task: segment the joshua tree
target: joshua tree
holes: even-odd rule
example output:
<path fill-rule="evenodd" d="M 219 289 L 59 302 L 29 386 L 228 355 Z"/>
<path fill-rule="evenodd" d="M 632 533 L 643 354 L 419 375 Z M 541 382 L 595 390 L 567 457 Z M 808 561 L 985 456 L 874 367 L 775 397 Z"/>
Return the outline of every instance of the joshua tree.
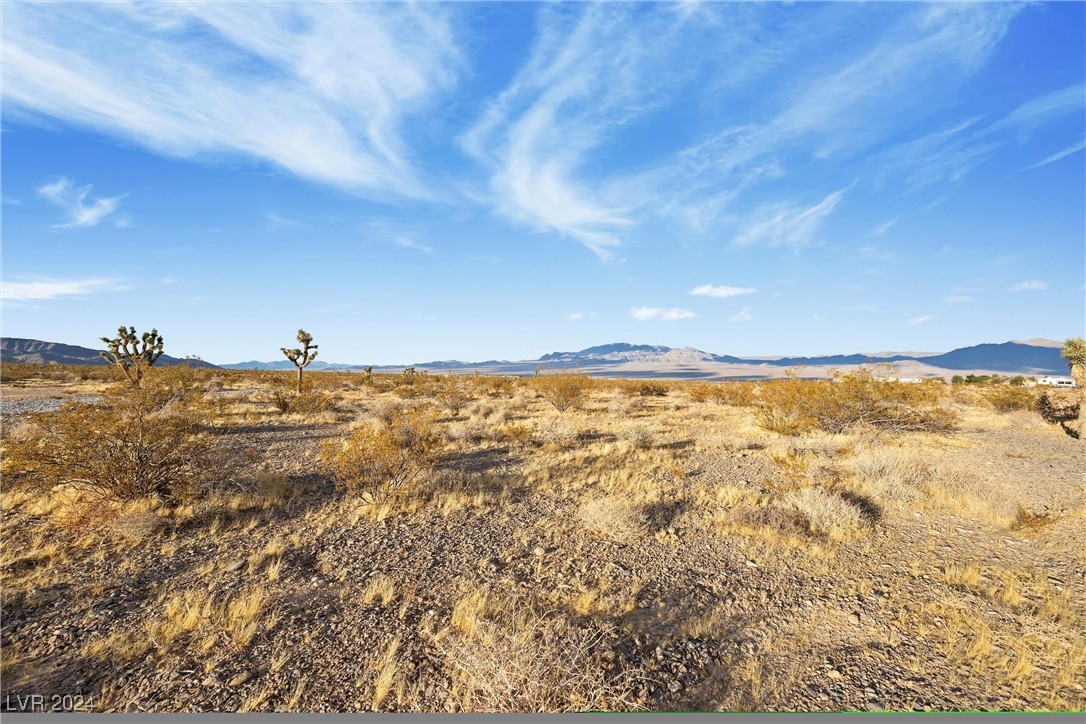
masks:
<path fill-rule="evenodd" d="M 120 369 L 133 387 L 139 387 L 146 369 L 154 364 L 163 354 L 163 338 L 154 328 L 138 338 L 135 328 L 120 326 L 118 330 L 118 336 L 112 339 L 104 337 L 99 338 L 108 345 L 108 351 L 100 351 L 99 356 Z"/>
<path fill-rule="evenodd" d="M 1069 338 L 1064 343 L 1060 354 L 1066 359 L 1071 375 L 1080 391 L 1079 414 L 1077 422 L 1077 431 L 1080 437 L 1086 432 L 1086 341 L 1082 338 Z"/>
<path fill-rule="evenodd" d="M 1065 358 L 1070 369 L 1071 375 L 1078 385 L 1082 386 L 1086 386 L 1086 341 L 1082 338 L 1069 338 L 1064 343 L 1060 354 Z"/>
<path fill-rule="evenodd" d="M 300 394 L 302 390 L 303 369 L 311 363 L 317 356 L 317 345 L 312 345 L 313 337 L 300 328 L 297 335 L 298 342 L 302 345 L 302 349 L 293 349 L 281 348 L 281 350 L 286 357 L 296 365 L 297 369 L 297 392 Z"/>

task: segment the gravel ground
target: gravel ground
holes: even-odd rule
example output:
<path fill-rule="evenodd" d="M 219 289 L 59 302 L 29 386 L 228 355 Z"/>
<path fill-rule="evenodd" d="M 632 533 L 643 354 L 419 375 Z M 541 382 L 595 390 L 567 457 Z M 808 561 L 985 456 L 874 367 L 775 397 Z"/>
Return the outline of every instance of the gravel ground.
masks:
<path fill-rule="evenodd" d="M 984 521 L 936 511 L 883 510 L 868 539 L 846 546 L 820 541 L 832 554 L 824 558 L 802 550 L 780 550 L 751 537 L 720 534 L 709 517 L 676 506 L 656 534 L 626 544 L 593 535 L 577 522 L 582 498 L 524 484 L 527 457 L 541 453 L 509 445 L 493 445 L 447 463 L 491 475 L 506 497 L 500 508 L 484 506 L 445 513 L 427 509 L 379 521 L 342 516 L 344 498 L 309 471 L 320 443 L 346 426 L 264 422 L 225 435 L 231 449 L 256 451 L 265 467 L 288 474 L 304 493 L 251 526 L 227 526 L 205 536 L 197 519 L 170 538 L 168 554 L 159 538 L 133 544 L 121 554 L 75 559 L 45 586 L 5 600 L 2 636 L 7 650 L 17 652 L 21 666 L 4 693 L 108 693 L 108 708 L 145 711 L 233 711 L 248 704 L 260 710 L 363 711 L 371 707 L 374 657 L 400 636 L 400 672 L 412 692 L 407 709 L 457 711 L 450 666 L 424 631 L 449 627 L 454 602 L 467 591 L 498 590 L 568 610 L 582 593 L 630 597 L 632 605 L 584 615 L 617 624 L 605 642 L 623 664 L 645 673 L 633 695 L 642 707 L 661 710 L 711 709 L 756 680 L 776 707 L 805 711 L 973 709 L 1012 710 L 1045 708 L 1054 693 L 1081 709 L 1086 703 L 1081 680 L 1048 689 L 1080 644 L 1086 583 L 1081 564 L 1081 542 L 1086 536 L 1082 479 L 1086 446 L 1047 426 L 964 431 L 946 457 L 1010 486 L 1029 512 L 1053 516 L 1054 522 L 1035 531 L 1007 531 Z M 160 645 L 129 660 L 112 661 L 88 654 L 88 645 L 125 632 L 139 636 L 160 613 L 162 592 L 186 589 L 224 598 L 254 585 L 270 585 L 275 623 L 245 647 L 216 646 L 206 653 L 180 643 Z M 1027 588 L 1023 602 L 1011 605 L 941 578 L 951 563 L 1028 572 L 1070 600 L 1070 621 L 1044 618 Z M 709 446 L 683 457 L 688 473 L 674 485 L 679 500 L 685 485 L 763 484 L 782 475 L 768 451 Z M 974 664 L 948 655 L 959 636 L 974 642 L 976 632 L 950 632 L 947 611 L 962 608 L 991 630 L 995 661 L 1010 656 L 1017 640 L 1031 647 L 1035 680 L 1021 688 L 993 686 L 976 651 Z M 275 580 L 246 560 L 286 535 L 302 541 L 285 552 Z M 35 534 L 40 515 L 5 510 L 5 545 L 22 545 Z M 394 600 L 365 603 L 361 592 L 378 575 L 393 581 Z M 65 400 L 23 398 L 4 401 L 5 415 L 55 407 Z M 711 617 L 716 623 L 693 632 L 690 623 Z M 305 697 L 288 704 L 302 681 Z"/>

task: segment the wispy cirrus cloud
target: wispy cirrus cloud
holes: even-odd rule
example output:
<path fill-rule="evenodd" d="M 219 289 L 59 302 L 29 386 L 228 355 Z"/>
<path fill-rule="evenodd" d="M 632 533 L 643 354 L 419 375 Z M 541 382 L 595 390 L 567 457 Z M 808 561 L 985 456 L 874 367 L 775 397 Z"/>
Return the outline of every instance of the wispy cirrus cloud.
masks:
<path fill-rule="evenodd" d="M 64 297 L 82 297 L 97 293 L 123 291 L 130 288 L 119 280 L 106 278 L 71 279 L 39 278 L 34 280 L 5 281 L 0 284 L 0 299 L 7 301 L 33 301 L 48 300 Z"/>
<path fill-rule="evenodd" d="M 398 247 L 409 249 L 425 254 L 430 255 L 434 253 L 434 249 L 412 238 L 405 236 L 397 236 L 392 238 L 392 242 Z"/>
<path fill-rule="evenodd" d="M 831 214 L 840 202 L 845 190 L 841 189 L 830 194 L 816 204 L 805 207 L 798 204 L 787 202 L 764 205 L 754 212 L 751 219 L 733 240 L 734 245 L 743 246 L 761 243 L 771 246 L 784 246 L 797 247 L 805 245 L 812 241 L 823 220 Z"/>
<path fill-rule="evenodd" d="M 1048 284 L 1042 280 L 1034 279 L 1030 279 L 1012 285 L 1009 290 L 1014 292 L 1029 291 L 1042 291 L 1048 289 Z"/>
<path fill-rule="evenodd" d="M 912 318 L 907 321 L 907 324 L 913 326 L 923 324 L 928 322 L 934 319 L 934 315 L 923 315 Z"/>
<path fill-rule="evenodd" d="M 50 228 L 57 229 L 85 228 L 96 226 L 116 211 L 121 200 L 125 198 L 125 194 L 113 197 L 90 198 L 92 185 L 77 186 L 68 178 L 63 177 L 37 187 L 37 193 L 62 209 L 67 217 L 63 223 L 53 224 Z M 130 225 L 123 218 L 118 225 Z"/>
<path fill-rule="evenodd" d="M 740 310 L 740 311 L 728 318 L 728 322 L 745 322 L 754 320 L 751 312 L 753 305 L 747 305 Z"/>
<path fill-rule="evenodd" d="M 269 212 L 265 214 L 265 230 L 270 232 L 289 231 L 296 231 L 311 228 L 308 224 L 297 220 L 286 217 L 274 212 Z"/>
<path fill-rule="evenodd" d="M 688 294 L 695 296 L 704 296 L 718 298 L 727 298 L 755 293 L 757 290 L 754 288 L 706 284 L 693 288 Z"/>
<path fill-rule="evenodd" d="M 48 116 L 128 139 L 163 155 L 196 158 L 226 154 L 250 158 L 314 181 L 377 196 L 429 197 L 435 195 L 418 176 L 402 129 L 409 117 L 429 107 L 455 84 L 463 61 L 453 37 L 451 12 L 443 6 L 346 4 L 123 3 L 98 5 L 28 3 L 6 7 L 4 17 L 5 111 L 25 117 Z"/>
<path fill-rule="evenodd" d="M 674 321 L 693 318 L 697 316 L 694 312 L 680 308 L 662 308 L 654 307 L 641 306 L 630 309 L 630 315 L 634 318 L 640 321 L 656 320 L 669 321 Z"/>
<path fill-rule="evenodd" d="M 527 60 L 510 83 L 488 103 L 484 112 L 460 139 L 465 151 L 488 170 L 489 202 L 506 218 L 577 240 L 603 260 L 615 259 L 624 234 L 635 231 L 647 206 L 670 203 L 658 193 L 667 186 L 671 157 L 645 159 L 639 169 L 619 154 L 616 164 L 599 165 L 600 155 L 611 156 L 622 133 L 659 109 L 672 109 L 711 58 L 727 69 L 729 79 L 750 78 L 772 63 L 770 51 L 750 40 L 755 14 L 742 7 L 725 12 L 710 5 L 641 5 L 616 3 L 544 4 L 538 15 L 539 34 Z M 694 166 L 693 153 L 685 159 Z"/>
<path fill-rule="evenodd" d="M 902 172 L 911 186 L 924 186 L 943 181 L 956 181 L 990 160 L 1004 147 L 1025 142 L 1044 126 L 1070 114 L 1079 113 L 1086 102 L 1086 85 L 1079 83 L 1067 87 L 1044 93 L 1020 104 L 1004 115 L 986 124 L 981 116 L 973 116 L 933 132 L 894 146 L 879 155 L 885 173 Z M 1052 155 L 1024 170 L 1046 165 L 1085 148 L 1085 141 Z"/>
<path fill-rule="evenodd" d="M 1084 150 L 1086 150 L 1086 139 L 1085 139 L 1062 150 L 1052 154 L 1035 163 L 1023 170 L 1031 170 L 1042 167 L 1060 160 L 1066 157 Z"/>
<path fill-rule="evenodd" d="M 751 213 L 731 209 L 742 190 L 788 176 L 792 166 L 804 164 L 813 156 L 816 160 L 851 157 L 913 127 L 917 121 L 939 110 L 957 87 L 967 82 L 987 61 L 1020 8 L 1009 6 L 948 6 L 898 7 L 899 12 L 887 12 L 888 22 L 869 28 L 871 41 L 856 50 L 818 64 L 790 84 L 768 85 L 766 92 L 779 108 L 778 113 L 736 125 L 729 125 L 677 153 L 671 163 L 649 173 L 658 183 L 658 198 L 670 199 L 663 207 L 673 215 L 701 229 L 711 229 L 737 214 L 743 227 L 757 229 L 764 207 Z M 781 36 L 798 45 L 819 32 L 817 14 L 810 14 L 810 28 L 783 27 Z M 763 206 L 787 209 L 794 202 L 784 201 Z M 868 172 L 874 176 L 884 175 L 877 164 Z"/>

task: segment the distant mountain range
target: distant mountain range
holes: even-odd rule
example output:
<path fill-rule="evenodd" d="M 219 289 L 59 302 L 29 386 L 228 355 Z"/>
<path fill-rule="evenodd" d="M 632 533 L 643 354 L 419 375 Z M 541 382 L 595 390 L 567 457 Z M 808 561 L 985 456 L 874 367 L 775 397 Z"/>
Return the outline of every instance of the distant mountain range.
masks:
<path fill-rule="evenodd" d="M 105 365 L 109 363 L 98 355 L 100 350 L 77 346 L 31 339 L 0 337 L 0 362 L 16 362 L 40 364 Z M 188 362 L 194 366 L 205 367 L 215 367 L 215 365 L 197 359 L 180 359 L 163 354 L 158 361 L 159 364 L 177 364 Z"/>
<path fill-rule="evenodd" d="M 431 371 L 478 371 L 489 374 L 530 374 L 537 366 L 549 369 L 582 368 L 592 374 L 632 376 L 675 376 L 698 377 L 741 376 L 777 376 L 784 368 L 805 367 L 823 370 L 870 363 L 890 363 L 919 375 L 941 375 L 943 370 L 957 372 L 977 371 L 1032 375 L 1067 374 L 1067 366 L 1060 354 L 1060 343 L 1046 338 L 992 344 L 983 344 L 956 349 L 946 353 L 862 353 L 806 357 L 750 358 L 714 354 L 690 347 L 674 348 L 663 346 L 616 343 L 591 347 L 575 352 L 552 352 L 534 360 L 469 362 L 450 360 L 417 363 L 414 367 Z M 0 361 L 46 364 L 106 364 L 95 349 L 29 339 L 0 338 Z M 191 361 L 198 366 L 261 370 L 291 370 L 294 366 L 288 359 L 267 362 L 251 361 L 216 366 L 201 360 Z M 317 360 L 310 365 L 310 371 L 361 370 L 362 365 L 334 363 Z M 404 365 L 373 366 L 376 371 L 399 371 Z M 187 361 L 163 355 L 161 363 L 175 364 Z"/>

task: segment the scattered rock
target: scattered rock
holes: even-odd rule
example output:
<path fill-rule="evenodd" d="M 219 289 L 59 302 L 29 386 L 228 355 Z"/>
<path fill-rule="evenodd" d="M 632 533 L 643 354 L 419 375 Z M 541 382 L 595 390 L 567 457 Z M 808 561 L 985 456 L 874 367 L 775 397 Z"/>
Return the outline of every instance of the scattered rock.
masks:
<path fill-rule="evenodd" d="M 229 686 L 236 687 L 243 685 L 253 678 L 253 673 L 250 671 L 244 671 L 233 677 L 228 683 Z"/>

